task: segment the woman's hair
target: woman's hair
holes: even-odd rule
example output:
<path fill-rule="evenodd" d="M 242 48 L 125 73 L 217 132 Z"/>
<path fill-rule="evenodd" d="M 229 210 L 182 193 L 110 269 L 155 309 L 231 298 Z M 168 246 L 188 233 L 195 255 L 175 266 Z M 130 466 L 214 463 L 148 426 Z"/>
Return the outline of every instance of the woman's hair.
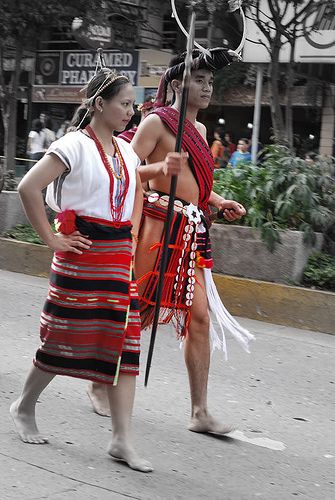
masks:
<path fill-rule="evenodd" d="M 217 127 L 216 129 L 215 127 L 214 133 L 217 133 L 220 137 L 220 139 L 223 143 L 224 139 L 224 129 L 223 131 L 222 127 Z"/>
<path fill-rule="evenodd" d="M 40 133 L 43 128 L 43 125 L 40 119 L 34 119 L 32 122 L 32 130 L 37 132 Z"/>
<path fill-rule="evenodd" d="M 86 105 L 82 104 L 75 110 L 75 111 L 73 116 L 68 127 L 67 126 L 66 132 L 69 132 L 74 131 L 78 128 L 84 129 L 90 122 L 91 118 L 91 114 L 88 109 Z"/>
<path fill-rule="evenodd" d="M 83 89 L 86 93 L 86 98 L 80 106 L 76 109 L 69 126 L 70 130 L 76 128 L 85 128 L 90 123 L 92 115 L 94 111 L 94 105 L 97 97 L 101 97 L 106 100 L 110 100 L 118 94 L 124 85 L 128 84 L 129 80 L 126 76 L 118 74 L 114 71 L 107 68 L 103 68 L 95 75 Z"/>

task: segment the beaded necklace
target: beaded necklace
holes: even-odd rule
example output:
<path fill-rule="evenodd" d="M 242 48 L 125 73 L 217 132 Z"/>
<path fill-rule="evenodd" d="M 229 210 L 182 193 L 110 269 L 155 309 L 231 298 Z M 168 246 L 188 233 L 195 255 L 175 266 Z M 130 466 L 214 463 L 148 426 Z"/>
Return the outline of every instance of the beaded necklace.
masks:
<path fill-rule="evenodd" d="M 129 176 L 127 168 L 116 139 L 112 136 L 112 142 L 115 150 L 116 160 L 119 165 L 119 173 L 111 164 L 101 142 L 98 138 L 90 125 L 87 125 L 85 129 L 89 135 L 94 141 L 100 155 L 102 162 L 106 169 L 110 179 L 110 200 L 112 221 L 117 222 L 121 222 L 125 202 L 129 187 Z M 116 180 L 116 194 L 115 199 L 116 203 L 114 203 L 114 183 Z"/>

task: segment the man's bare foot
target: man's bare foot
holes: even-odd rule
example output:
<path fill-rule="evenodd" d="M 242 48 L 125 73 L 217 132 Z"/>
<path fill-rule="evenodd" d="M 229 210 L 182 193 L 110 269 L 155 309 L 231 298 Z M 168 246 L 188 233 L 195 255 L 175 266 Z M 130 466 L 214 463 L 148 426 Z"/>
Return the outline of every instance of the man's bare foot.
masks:
<path fill-rule="evenodd" d="M 94 382 L 89 384 L 87 391 L 87 393 L 90 399 L 94 412 L 102 416 L 110 417 L 111 415 L 107 389 L 105 384 L 95 383 Z"/>
<path fill-rule="evenodd" d="M 11 404 L 10 413 L 12 417 L 17 431 L 22 441 L 26 443 L 33 444 L 46 444 L 49 440 L 40 434 L 36 425 L 35 416 L 23 412 L 18 410 L 19 400 L 18 400 Z"/>
<path fill-rule="evenodd" d="M 215 419 L 210 415 L 206 412 L 201 413 L 200 413 L 193 416 L 192 415 L 188 429 L 193 432 L 204 433 L 227 434 L 237 429 L 237 425 L 228 424 L 224 424 Z"/>
<path fill-rule="evenodd" d="M 143 472 L 152 472 L 153 468 L 151 464 L 146 460 L 138 456 L 134 449 L 132 447 L 125 443 L 114 441 L 113 440 L 108 449 L 108 452 L 112 458 L 126 462 L 129 467 L 135 470 Z"/>

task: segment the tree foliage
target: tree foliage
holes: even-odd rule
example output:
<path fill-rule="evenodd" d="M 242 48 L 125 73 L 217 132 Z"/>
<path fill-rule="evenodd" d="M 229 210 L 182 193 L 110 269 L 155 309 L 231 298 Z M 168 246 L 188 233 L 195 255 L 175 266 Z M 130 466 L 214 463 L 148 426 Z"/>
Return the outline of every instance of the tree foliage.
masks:
<path fill-rule="evenodd" d="M 3 123 L 5 153 L 7 169 L 14 170 L 14 160 L 16 149 L 16 125 L 17 91 L 21 70 L 21 62 L 26 49 L 35 50 L 42 30 L 52 26 L 61 26 L 65 23 L 70 23 L 74 17 L 83 17 L 89 12 L 100 11 L 102 4 L 102 0 L 68 0 L 64 2 L 57 0 L 0 0 L 0 9 L 1 13 L 0 22 L 0 110 Z M 5 72 L 6 62 L 11 58 L 14 62 L 14 70 Z"/>
<path fill-rule="evenodd" d="M 287 71 L 287 80 L 286 85 L 288 93 L 288 100 L 290 104 L 290 92 L 293 85 L 294 77 L 294 55 L 296 40 L 307 32 L 316 30 L 312 23 L 309 27 L 308 19 L 323 6 L 327 6 L 331 9 L 335 9 L 333 0 L 252 0 L 249 2 L 243 2 L 247 10 L 247 15 L 257 26 L 263 36 L 263 40 L 253 40 L 253 42 L 262 44 L 268 52 L 271 63 L 270 66 L 271 103 L 271 109 L 272 121 L 275 139 L 281 143 L 292 145 L 293 132 L 292 127 L 292 120 L 285 123 L 283 113 L 280 102 L 280 68 L 279 64 L 281 48 L 286 44 L 290 44 L 290 60 Z M 290 105 L 287 108 L 287 115 L 291 112 Z"/>

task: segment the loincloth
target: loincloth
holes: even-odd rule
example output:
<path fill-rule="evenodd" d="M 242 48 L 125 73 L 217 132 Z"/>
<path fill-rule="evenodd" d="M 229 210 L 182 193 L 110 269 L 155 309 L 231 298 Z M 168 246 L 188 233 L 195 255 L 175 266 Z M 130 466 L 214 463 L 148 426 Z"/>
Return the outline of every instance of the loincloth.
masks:
<path fill-rule="evenodd" d="M 222 349 L 227 359 L 225 331 L 229 331 L 248 353 L 249 343 L 255 337 L 251 333 L 240 325 L 229 313 L 222 302 L 214 282 L 211 270 L 213 265 L 208 225 L 203 214 L 196 206 L 179 199 L 175 199 L 172 225 L 169 237 L 167 267 L 165 274 L 159 318 L 159 324 L 174 323 L 178 337 L 182 339 L 186 336 L 191 319 L 191 310 L 196 282 L 195 267 L 203 268 L 206 296 L 210 318 L 210 328 L 209 333 L 212 349 Z M 136 281 L 140 284 L 146 283 L 143 292 L 140 292 L 140 311 L 142 328 L 150 327 L 153 321 L 160 265 L 162 254 L 162 236 L 160 241 L 151 243 L 150 251 L 159 250 L 152 270 L 141 277 Z M 168 195 L 159 192 L 149 193 L 144 202 L 143 217 L 148 217 L 165 222 L 169 199 Z"/>
<path fill-rule="evenodd" d="M 169 239 L 167 265 L 164 282 L 159 319 L 159 323 L 164 324 L 174 321 L 178 337 L 185 337 L 190 321 L 190 309 L 192 305 L 196 283 L 195 268 L 198 267 L 211 269 L 213 265 L 208 227 L 202 212 L 194 205 L 179 199 L 175 199 L 173 215 Z M 150 246 L 150 251 L 158 250 L 153 269 L 138 279 L 138 283 L 146 282 L 144 291 L 140 294 L 140 309 L 142 328 L 150 326 L 153 321 L 154 311 L 162 252 L 163 232 L 161 238 Z M 166 194 L 155 191 L 148 194 L 145 198 L 143 212 L 143 218 L 148 217 L 162 221 L 166 219 L 169 198 Z"/>

